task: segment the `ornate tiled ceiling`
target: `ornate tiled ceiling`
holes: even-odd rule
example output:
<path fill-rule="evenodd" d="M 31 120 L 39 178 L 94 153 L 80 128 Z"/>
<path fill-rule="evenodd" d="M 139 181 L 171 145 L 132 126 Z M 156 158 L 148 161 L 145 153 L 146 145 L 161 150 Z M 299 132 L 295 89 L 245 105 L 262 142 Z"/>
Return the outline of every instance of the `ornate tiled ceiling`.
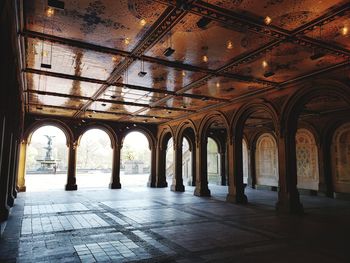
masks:
<path fill-rule="evenodd" d="M 134 122 L 162 123 L 210 108 L 231 103 L 241 97 L 255 94 L 266 89 L 275 88 L 322 73 L 329 74 L 333 78 L 349 76 L 350 46 L 350 3 L 345 0 L 320 1 L 304 0 L 264 0 L 260 1 L 246 0 L 205 1 L 193 0 L 182 1 L 168 0 L 92 0 L 72 1 L 22 0 L 18 6 L 20 25 L 18 29 L 24 53 L 22 68 L 25 86 L 24 90 L 26 111 L 30 113 L 60 116 Z M 167 48 L 171 48 L 167 57 L 164 52 Z"/>

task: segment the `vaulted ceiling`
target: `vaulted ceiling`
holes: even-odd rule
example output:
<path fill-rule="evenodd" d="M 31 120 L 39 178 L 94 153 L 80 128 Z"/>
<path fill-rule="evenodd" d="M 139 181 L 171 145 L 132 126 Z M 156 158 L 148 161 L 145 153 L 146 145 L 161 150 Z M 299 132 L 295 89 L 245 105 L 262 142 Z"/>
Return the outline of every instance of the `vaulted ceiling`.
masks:
<path fill-rule="evenodd" d="M 343 69 L 350 64 L 350 3 L 346 0 L 263 0 L 259 1 L 247 0 L 169 1 L 155 0 L 89 0 L 73 1 L 21 0 L 18 5 L 19 23 L 19 36 L 22 47 L 22 69 L 25 97 L 25 108 L 28 113 L 55 115 L 77 118 L 87 118 L 135 122 L 162 123 L 190 114 L 230 103 L 244 96 L 257 94 L 321 74 L 330 74 L 334 77 L 345 75 Z M 167 57 L 163 52 L 170 47 L 174 52 Z M 64 2 L 64 9 L 56 6 Z"/>

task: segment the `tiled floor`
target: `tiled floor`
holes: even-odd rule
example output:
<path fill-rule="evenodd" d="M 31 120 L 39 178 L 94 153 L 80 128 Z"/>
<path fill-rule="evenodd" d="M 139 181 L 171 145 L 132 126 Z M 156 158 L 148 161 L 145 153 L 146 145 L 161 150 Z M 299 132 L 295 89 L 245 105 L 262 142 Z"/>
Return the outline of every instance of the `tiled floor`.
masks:
<path fill-rule="evenodd" d="M 211 186 L 213 198 L 202 198 L 193 196 L 193 187 L 187 187 L 185 193 L 175 193 L 165 189 L 153 189 L 145 187 L 124 188 L 119 190 L 99 189 L 89 189 L 70 192 L 60 191 L 20 193 L 11 214 L 8 225 L 0 242 L 0 262 L 184 262 L 333 262 L 350 262 L 349 246 L 350 242 L 350 202 L 312 196 L 301 196 L 307 214 L 303 216 L 277 215 L 273 208 L 277 198 L 276 192 L 247 189 L 247 194 L 250 201 L 249 205 L 237 205 L 224 202 L 227 187 Z"/>

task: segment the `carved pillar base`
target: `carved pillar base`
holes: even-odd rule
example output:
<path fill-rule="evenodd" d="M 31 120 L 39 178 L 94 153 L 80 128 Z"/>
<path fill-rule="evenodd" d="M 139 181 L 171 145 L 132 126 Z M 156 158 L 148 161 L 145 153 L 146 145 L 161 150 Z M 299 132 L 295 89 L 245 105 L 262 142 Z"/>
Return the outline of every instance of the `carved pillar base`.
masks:
<path fill-rule="evenodd" d="M 72 184 L 71 186 L 71 184 L 67 184 L 65 187 L 65 190 L 68 191 L 73 191 L 77 190 L 77 185 L 76 184 Z"/>
<path fill-rule="evenodd" d="M 210 197 L 211 195 L 211 194 L 210 190 L 206 187 L 196 187 L 194 193 L 195 196 Z"/>
<path fill-rule="evenodd" d="M 156 183 L 152 181 L 148 181 L 147 183 L 147 187 L 155 188 L 156 187 Z"/>
<path fill-rule="evenodd" d="M 7 203 L 9 207 L 13 207 L 14 205 L 14 199 L 15 201 L 14 197 L 10 196 L 8 196 Z"/>
<path fill-rule="evenodd" d="M 164 188 L 168 187 L 168 183 L 165 181 L 160 181 L 156 183 L 156 187 L 159 188 Z"/>
<path fill-rule="evenodd" d="M 19 187 L 18 188 L 18 192 L 26 192 L 26 186 L 21 186 Z"/>
<path fill-rule="evenodd" d="M 116 182 L 112 183 L 110 183 L 109 186 L 110 189 L 121 189 L 121 184 Z"/>
<path fill-rule="evenodd" d="M 226 201 L 231 203 L 242 204 L 247 204 L 248 202 L 247 196 L 244 194 L 227 194 Z"/>
<path fill-rule="evenodd" d="M 184 185 L 180 184 L 181 185 L 171 185 L 171 191 L 180 192 L 184 192 L 185 190 L 185 189 Z"/>

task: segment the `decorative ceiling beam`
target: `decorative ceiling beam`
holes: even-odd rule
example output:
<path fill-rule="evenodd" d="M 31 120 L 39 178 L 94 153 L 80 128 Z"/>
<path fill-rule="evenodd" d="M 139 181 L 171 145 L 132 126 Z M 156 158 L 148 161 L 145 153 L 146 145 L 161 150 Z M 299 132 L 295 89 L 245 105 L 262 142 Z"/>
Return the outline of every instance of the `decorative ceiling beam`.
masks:
<path fill-rule="evenodd" d="M 42 75 L 59 78 L 72 80 L 75 81 L 87 82 L 91 83 L 100 84 L 106 84 L 106 81 L 97 79 L 89 78 L 73 75 L 66 74 L 62 73 L 53 72 L 41 70 L 30 68 L 26 68 L 22 70 L 22 71 L 26 73 L 30 73 L 35 74 Z"/>
<path fill-rule="evenodd" d="M 104 85 L 114 86 L 119 87 L 123 87 L 134 90 L 140 90 L 148 92 L 152 92 L 157 93 L 181 97 L 185 97 L 206 100 L 218 101 L 222 102 L 229 100 L 209 96 L 192 94 L 178 94 L 173 91 L 167 91 L 164 86 L 164 89 L 158 89 L 141 86 L 134 85 L 121 83 L 115 83 L 111 84 L 107 83 L 107 81 L 89 78 L 74 75 L 70 75 L 66 74 L 40 70 L 29 68 L 25 68 L 23 72 L 42 75 L 71 80 L 76 81 L 86 82 Z M 93 101 L 98 100 L 102 99 L 94 99 L 91 97 L 86 97 L 86 99 Z"/>
<path fill-rule="evenodd" d="M 273 85 L 278 83 L 275 83 L 261 79 L 243 76 L 241 75 L 223 72 L 222 73 L 218 73 L 214 70 L 209 69 L 191 65 L 175 61 L 171 61 L 154 57 L 148 56 L 143 55 L 139 57 L 133 56 L 131 52 L 121 50 L 92 44 L 71 39 L 68 39 L 46 34 L 38 32 L 30 31 L 25 31 L 20 33 L 20 35 L 26 38 L 34 38 L 70 46 L 78 48 L 85 49 L 93 51 L 112 55 L 116 55 L 124 57 L 131 58 L 135 60 L 139 59 L 143 61 L 165 66 L 179 70 L 183 70 L 195 72 L 199 72 L 207 74 L 214 74 L 235 80 L 241 82 L 245 82 L 264 83 Z"/>
<path fill-rule="evenodd" d="M 321 69 L 305 74 L 302 75 L 286 81 L 281 83 L 280 86 L 281 87 L 286 86 L 286 85 L 301 81 L 303 81 L 312 77 L 323 74 L 328 73 L 334 70 L 338 69 L 338 70 L 342 68 L 350 65 L 350 60 L 348 61 L 346 61 Z"/>
<path fill-rule="evenodd" d="M 308 31 L 312 30 L 316 27 L 321 25 L 326 24 L 334 20 L 336 17 L 344 15 L 346 11 L 350 10 L 350 4 L 349 2 L 335 8 L 311 21 L 306 23 L 292 31 L 292 35 L 304 34 Z"/>
<path fill-rule="evenodd" d="M 123 117 L 126 116 L 142 118 L 146 118 L 146 119 L 150 118 L 155 119 L 163 119 L 164 121 L 173 120 L 172 118 L 166 117 L 162 117 L 150 115 L 135 115 L 123 113 L 113 112 L 106 111 L 92 110 L 91 111 L 90 109 L 85 112 L 90 113 L 97 113 L 113 115 L 118 115 Z M 76 111 L 78 108 L 69 107 L 53 105 L 44 104 L 32 103 L 27 103 L 26 106 L 43 107 L 51 108 L 56 109 L 67 110 Z M 41 113 L 41 114 L 45 115 L 46 114 L 45 112 Z"/>
<path fill-rule="evenodd" d="M 158 106 L 152 107 L 148 104 L 139 103 L 123 101 L 104 99 L 99 99 L 95 101 L 97 102 L 101 102 L 110 103 L 116 105 L 124 105 L 131 106 L 146 107 L 150 109 L 170 110 L 174 111 L 189 112 L 195 112 L 194 110 L 179 108 L 164 106 Z M 71 94 L 65 94 L 54 92 L 35 90 L 29 89 L 24 91 L 26 93 L 36 94 L 46 96 L 52 96 L 61 97 L 69 99 L 88 100 L 92 100 L 91 97 L 77 95 Z"/>

